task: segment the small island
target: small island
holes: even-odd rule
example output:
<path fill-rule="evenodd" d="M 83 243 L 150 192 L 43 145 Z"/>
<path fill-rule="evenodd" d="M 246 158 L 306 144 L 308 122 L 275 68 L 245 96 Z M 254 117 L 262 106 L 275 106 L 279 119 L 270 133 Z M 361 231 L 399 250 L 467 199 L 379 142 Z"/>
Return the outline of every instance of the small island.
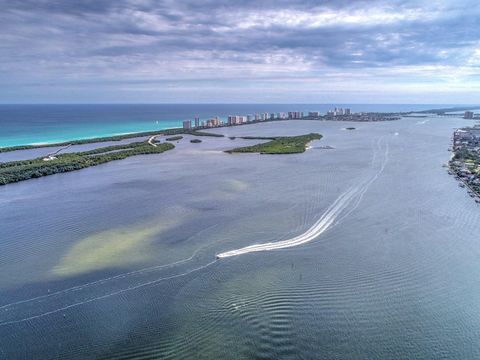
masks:
<path fill-rule="evenodd" d="M 345 130 L 356 130 L 356 128 L 354 127 L 349 127 L 345 128 Z"/>
<path fill-rule="evenodd" d="M 106 146 L 86 151 L 63 153 L 61 152 L 72 147 L 71 143 L 57 150 L 33 159 L 0 163 L 0 185 L 4 185 L 25 180 L 74 171 L 142 154 L 158 154 L 176 148 L 171 142 L 183 139 L 182 135 L 175 135 L 165 139 L 166 141 L 161 143 L 156 141 L 157 136 L 165 135 L 165 131 L 163 134 L 153 134 L 147 140 L 119 145 Z M 301 153 L 305 151 L 309 142 L 323 138 L 320 134 L 312 133 L 306 135 L 286 137 L 258 137 L 250 136 L 238 137 L 247 140 L 268 140 L 266 143 L 232 149 L 226 152 L 230 153 L 253 152 L 264 154 L 288 154 Z M 190 131 L 182 134 L 219 137 L 224 135 L 218 134 L 213 134 Z M 197 144 L 203 141 L 194 137 L 189 143 Z"/>
<path fill-rule="evenodd" d="M 228 153 L 249 153 L 272 154 L 289 154 L 302 153 L 306 150 L 308 143 L 314 140 L 318 140 L 322 138 L 322 135 L 315 133 L 309 133 L 311 134 L 297 136 L 285 137 L 272 137 L 268 138 L 264 137 L 257 138 L 253 137 L 241 137 L 244 139 L 265 139 L 272 140 L 265 143 L 249 146 L 236 148 L 226 151 Z"/>
<path fill-rule="evenodd" d="M 167 141 L 177 141 L 183 139 L 183 136 L 177 135 L 179 136 L 174 136 L 164 139 Z"/>

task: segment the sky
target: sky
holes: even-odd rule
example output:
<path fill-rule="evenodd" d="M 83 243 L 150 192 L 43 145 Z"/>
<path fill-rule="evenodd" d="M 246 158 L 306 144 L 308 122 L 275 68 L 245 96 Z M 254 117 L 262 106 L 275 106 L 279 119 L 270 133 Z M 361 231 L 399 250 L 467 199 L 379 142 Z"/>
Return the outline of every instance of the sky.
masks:
<path fill-rule="evenodd" d="M 0 0 L 0 103 L 393 103 L 480 104 L 480 2 L 467 0 L 368 0 L 328 0 L 322 1 L 300 0 L 257 1 L 253 0 L 114 0 Z"/>

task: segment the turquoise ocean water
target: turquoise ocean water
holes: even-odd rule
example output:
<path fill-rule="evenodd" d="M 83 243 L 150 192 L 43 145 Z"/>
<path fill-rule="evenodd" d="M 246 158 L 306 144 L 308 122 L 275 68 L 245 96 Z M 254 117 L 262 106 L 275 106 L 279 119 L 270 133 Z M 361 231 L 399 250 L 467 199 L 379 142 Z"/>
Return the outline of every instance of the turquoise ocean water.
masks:
<path fill-rule="evenodd" d="M 0 147 L 31 144 L 61 142 L 76 139 L 81 139 L 144 131 L 158 130 L 175 127 L 180 127 L 183 120 L 192 119 L 197 116 L 204 120 L 214 116 L 226 117 L 230 115 L 245 115 L 260 112 L 315 111 L 325 112 L 336 106 L 348 107 L 355 111 L 397 111 L 420 110 L 449 106 L 450 105 L 413 105 L 405 104 L 401 105 L 343 104 L 157 104 L 138 104 L 110 105 L 0 105 Z"/>

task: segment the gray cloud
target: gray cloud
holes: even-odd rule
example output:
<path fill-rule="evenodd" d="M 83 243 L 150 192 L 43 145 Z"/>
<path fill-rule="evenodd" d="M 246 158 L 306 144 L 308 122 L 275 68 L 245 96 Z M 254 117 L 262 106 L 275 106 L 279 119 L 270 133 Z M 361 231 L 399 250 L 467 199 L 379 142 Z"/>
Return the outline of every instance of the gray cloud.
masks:
<path fill-rule="evenodd" d="M 312 1 L 222 1 L 86 0 L 74 1 L 52 0 L 0 1 L 0 86 L 11 87 L 10 91 L 0 89 L 0 95 L 7 101 L 24 101 L 21 93 L 42 97 L 34 91 L 53 83 L 58 89 L 79 87 L 81 101 L 90 101 L 97 91 L 109 91 L 113 99 L 122 89 L 122 84 L 133 92 L 143 84 L 157 94 L 166 90 L 157 88 L 168 82 L 189 91 L 189 85 L 201 86 L 208 92 L 208 84 L 215 82 L 217 88 L 230 89 L 233 82 L 242 86 L 246 96 L 252 93 L 252 83 L 259 89 L 276 83 L 279 89 L 289 89 L 292 85 L 305 84 L 304 91 L 327 91 L 324 80 L 337 91 L 368 86 L 383 86 L 379 93 L 393 89 L 397 83 L 402 85 L 402 91 L 428 88 L 428 84 L 442 85 L 448 93 L 454 84 L 459 92 L 477 88 L 480 62 L 479 20 L 480 7 L 473 1 L 456 2 L 452 0 L 435 2 L 383 0 L 373 1 L 344 1 L 340 0 Z M 212 101 L 229 101 L 227 90 L 224 99 L 219 99 L 217 91 Z"/>

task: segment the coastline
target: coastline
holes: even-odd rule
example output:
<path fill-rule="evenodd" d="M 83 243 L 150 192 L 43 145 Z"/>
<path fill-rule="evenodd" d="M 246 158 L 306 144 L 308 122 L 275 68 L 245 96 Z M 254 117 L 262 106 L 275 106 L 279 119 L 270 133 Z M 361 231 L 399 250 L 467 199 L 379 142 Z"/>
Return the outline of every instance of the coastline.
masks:
<path fill-rule="evenodd" d="M 162 134 L 166 135 L 193 134 L 199 136 L 220 136 L 204 133 L 205 130 L 229 127 L 252 125 L 260 123 L 294 121 L 327 121 L 350 122 L 377 122 L 375 121 L 366 121 L 338 119 L 320 118 L 313 119 L 311 118 L 303 118 L 301 119 L 277 119 L 255 120 L 247 123 L 226 125 L 207 127 L 201 127 L 190 129 L 185 129 L 177 127 L 172 128 L 172 127 L 156 130 L 135 132 L 119 133 L 108 136 L 99 136 L 84 138 L 78 138 L 70 140 L 58 142 L 38 142 L 26 144 L 22 144 L 11 146 L 0 146 L 0 153 L 22 150 L 26 150 L 71 145 L 79 145 L 112 141 L 119 141 L 139 137 L 148 137 Z M 390 120 L 382 120 L 385 121 L 392 121 Z"/>
<path fill-rule="evenodd" d="M 78 145 L 95 143 L 113 141 L 119 141 L 139 137 L 146 137 L 156 135 L 163 132 L 164 133 L 173 131 L 177 134 L 177 131 L 184 131 L 180 128 L 166 128 L 164 129 L 155 130 L 143 132 L 132 132 L 117 134 L 109 136 L 99 136 L 84 138 L 78 138 L 70 140 L 59 142 L 51 142 L 33 143 L 20 145 L 0 147 L 0 153 L 13 151 L 34 149 L 43 148 L 62 146 L 71 145 Z"/>
<path fill-rule="evenodd" d="M 0 153 L 13 151 L 62 146 L 71 145 L 78 145 L 95 143 L 113 141 L 119 141 L 139 137 L 148 137 L 162 134 L 166 135 L 189 134 L 193 134 L 199 136 L 224 136 L 219 134 L 210 134 L 203 131 L 205 130 L 229 127 L 238 126 L 251 125 L 261 123 L 293 120 L 291 119 L 278 119 L 272 120 L 268 119 L 261 121 L 253 121 L 248 123 L 209 127 L 202 127 L 191 129 L 185 129 L 178 127 L 170 127 L 156 130 L 135 132 L 119 133 L 108 136 L 99 136 L 84 138 L 79 138 L 57 142 L 40 142 L 10 146 L 0 147 Z"/>
<path fill-rule="evenodd" d="M 476 125 L 472 127 L 466 127 L 454 130 L 451 149 L 452 153 L 451 157 L 448 163 L 448 170 L 449 174 L 454 175 L 456 180 L 460 181 L 460 186 L 464 187 L 468 189 L 468 194 L 478 203 L 480 203 L 480 191 L 479 182 L 480 184 L 478 169 L 479 165 L 478 150 L 478 139 L 477 130 L 479 129 Z"/>
<path fill-rule="evenodd" d="M 454 107 L 452 108 L 433 109 L 420 111 L 398 112 L 365 112 L 346 115 L 333 116 L 329 114 L 314 116 L 305 116 L 302 118 L 280 118 L 260 120 L 254 120 L 245 123 L 214 126 L 205 126 L 195 127 L 191 129 L 184 129 L 180 127 L 172 127 L 168 125 L 163 128 L 141 131 L 116 132 L 109 134 L 103 134 L 84 137 L 78 137 L 70 139 L 55 141 L 57 140 L 47 141 L 36 141 L 12 145 L 0 146 L 0 153 L 21 150 L 71 145 L 77 145 L 94 143 L 112 141 L 118 141 L 138 137 L 148 137 L 162 133 L 169 135 L 174 135 L 188 132 L 192 130 L 194 131 L 218 128 L 234 126 L 239 126 L 248 125 L 266 122 L 306 120 L 313 121 L 365 122 L 389 121 L 401 119 L 403 117 L 409 117 L 413 114 L 424 114 L 431 113 L 436 114 L 439 112 L 456 111 L 473 108 L 475 107 Z M 177 119 L 178 125 L 181 123 Z"/>

